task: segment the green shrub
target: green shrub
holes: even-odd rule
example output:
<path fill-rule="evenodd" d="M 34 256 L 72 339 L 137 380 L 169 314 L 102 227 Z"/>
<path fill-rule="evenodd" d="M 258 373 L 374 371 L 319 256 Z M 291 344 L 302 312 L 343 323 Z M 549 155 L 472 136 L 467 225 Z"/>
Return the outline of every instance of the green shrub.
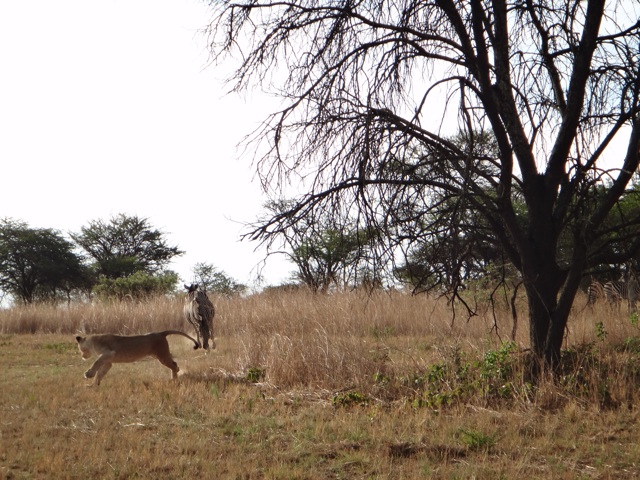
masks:
<path fill-rule="evenodd" d="M 257 367 L 249 368 L 244 378 L 249 382 L 253 383 L 257 383 L 264 379 L 266 374 L 266 369 Z"/>
<path fill-rule="evenodd" d="M 339 406 L 344 407 L 354 405 L 368 405 L 369 400 L 367 396 L 363 394 L 356 391 L 352 391 L 344 393 L 338 394 L 333 396 L 332 400 L 332 404 L 337 407 Z"/>
<path fill-rule="evenodd" d="M 123 300 L 128 298 L 133 299 L 139 299 L 159 295 L 164 295 L 174 292 L 178 279 L 178 275 L 174 272 L 166 272 L 159 274 L 150 274 L 142 271 L 138 271 L 128 276 L 114 279 L 103 277 L 100 278 L 93 291 L 99 298 Z"/>

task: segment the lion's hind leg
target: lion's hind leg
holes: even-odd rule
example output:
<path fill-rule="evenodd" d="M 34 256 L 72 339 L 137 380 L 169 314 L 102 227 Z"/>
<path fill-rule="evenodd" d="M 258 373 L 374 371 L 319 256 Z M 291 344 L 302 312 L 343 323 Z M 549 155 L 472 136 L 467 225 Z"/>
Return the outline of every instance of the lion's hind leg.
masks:
<path fill-rule="evenodd" d="M 162 364 L 172 370 L 172 379 L 176 379 L 178 375 L 179 368 L 176 362 L 174 361 L 169 349 L 168 343 L 162 346 L 158 351 L 155 356 L 158 360 Z"/>
<path fill-rule="evenodd" d="M 170 355 L 167 357 L 161 357 L 159 356 L 157 357 L 160 362 L 167 367 L 172 370 L 172 379 L 176 379 L 178 375 L 179 369 L 178 365 L 177 364 Z"/>

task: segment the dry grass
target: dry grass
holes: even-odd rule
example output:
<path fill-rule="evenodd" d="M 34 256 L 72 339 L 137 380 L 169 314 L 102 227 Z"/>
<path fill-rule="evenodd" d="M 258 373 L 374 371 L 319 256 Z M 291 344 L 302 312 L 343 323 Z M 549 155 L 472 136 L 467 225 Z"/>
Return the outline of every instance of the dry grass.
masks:
<path fill-rule="evenodd" d="M 85 388 L 82 373 L 86 370 L 72 338 L 77 331 L 137 333 L 167 329 L 186 330 L 179 301 L 164 299 L 143 304 L 73 305 L 68 308 L 21 308 L 0 312 L 0 358 L 5 365 L 0 380 L 0 478 L 319 478 L 513 478 L 524 475 L 536 478 L 633 478 L 640 474 L 637 426 L 639 418 L 637 383 L 640 379 L 638 327 L 602 306 L 589 310 L 575 309 L 567 336 L 566 369 L 556 378 L 534 387 L 527 382 L 526 329 L 522 318 L 515 344 L 502 344 L 513 326 L 505 308 L 497 311 L 498 338 L 490 315 L 452 321 L 446 303 L 398 294 L 369 297 L 357 294 L 316 296 L 300 293 L 259 295 L 243 299 L 216 298 L 216 350 L 208 356 L 193 351 L 185 338 L 168 337 L 182 373 L 177 382 L 170 382 L 170 371 L 154 360 L 113 366 L 100 388 Z"/>

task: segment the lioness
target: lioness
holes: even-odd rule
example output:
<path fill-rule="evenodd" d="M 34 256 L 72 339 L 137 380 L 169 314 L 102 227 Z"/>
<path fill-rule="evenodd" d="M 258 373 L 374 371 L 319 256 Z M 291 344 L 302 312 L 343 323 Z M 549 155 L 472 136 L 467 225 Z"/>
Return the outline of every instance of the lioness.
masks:
<path fill-rule="evenodd" d="M 134 362 L 147 356 L 154 356 L 164 365 L 172 370 L 172 378 L 176 379 L 179 369 L 171 355 L 166 335 L 177 334 L 188 338 L 195 343 L 194 349 L 198 349 L 201 345 L 195 339 L 180 331 L 168 330 L 168 331 L 149 333 L 144 335 L 124 336 L 108 334 L 86 337 L 76 336 L 76 340 L 83 359 L 89 359 L 94 353 L 100 356 L 83 376 L 88 379 L 95 376 L 94 385 L 99 385 L 101 380 L 106 374 L 114 363 Z"/>

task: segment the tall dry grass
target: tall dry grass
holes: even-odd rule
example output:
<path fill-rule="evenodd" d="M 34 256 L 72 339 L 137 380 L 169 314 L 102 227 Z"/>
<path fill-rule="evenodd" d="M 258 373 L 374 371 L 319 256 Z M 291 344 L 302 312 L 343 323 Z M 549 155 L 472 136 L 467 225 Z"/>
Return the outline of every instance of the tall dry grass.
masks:
<path fill-rule="evenodd" d="M 444 301 L 422 296 L 413 296 L 399 293 L 368 295 L 361 293 L 346 293 L 324 296 L 302 291 L 291 293 L 274 293 L 232 298 L 222 297 L 213 298 L 216 307 L 215 332 L 218 343 L 233 345 L 236 351 L 235 364 L 224 366 L 231 369 L 263 368 L 271 383 L 288 386 L 300 383 L 313 386 L 332 387 L 375 372 L 386 350 L 421 350 L 420 357 L 430 351 L 452 343 L 466 343 L 474 348 L 499 345 L 500 338 L 495 332 L 494 319 L 487 316 L 477 317 L 468 322 L 462 317 L 452 320 L 451 310 Z M 26 306 L 0 311 L 0 333 L 33 333 L 90 334 L 107 333 L 132 334 L 169 329 L 190 330 L 182 315 L 182 299 L 159 298 L 144 302 L 82 303 L 65 306 Z M 504 323 L 497 332 L 511 331 L 510 318 L 499 313 L 498 323 Z M 408 361 L 421 361 L 413 353 L 405 352 Z M 526 333 L 518 335 L 524 343 Z"/>
<path fill-rule="evenodd" d="M 525 301 L 519 301 L 519 323 L 515 338 L 511 338 L 513 320 L 506 305 L 486 309 L 478 315 L 467 319 L 459 309 L 455 318 L 446 300 L 425 296 L 413 296 L 397 292 L 369 295 L 359 292 L 319 295 L 301 291 L 292 293 L 274 292 L 241 298 L 213 297 L 216 308 L 215 333 L 218 349 L 214 356 L 215 367 L 234 376 L 251 374 L 251 378 L 282 389 L 305 388 L 330 391 L 353 388 L 368 392 L 380 389 L 382 383 L 396 396 L 413 389 L 413 395 L 425 387 L 423 378 L 436 364 L 448 369 L 450 375 L 459 376 L 454 365 L 464 363 L 472 367 L 477 375 L 487 377 L 478 364 L 488 352 L 499 352 L 504 341 L 510 341 L 509 357 L 515 357 L 529 346 Z M 86 334 L 109 333 L 132 334 L 171 329 L 192 332 L 182 317 L 182 298 L 158 298 L 145 302 L 91 303 L 64 306 L 36 306 L 18 307 L 0 312 L 0 333 L 33 333 Z M 565 345 L 569 356 L 579 351 L 591 358 L 607 358 L 617 371 L 629 362 L 636 351 L 619 349 L 625 342 L 638 336 L 638 327 L 630 322 L 626 311 L 614 312 L 603 304 L 587 310 L 585 298 L 579 297 L 569 322 Z M 522 361 L 509 369 L 522 386 L 527 383 L 526 362 Z M 441 378 L 446 385 L 464 382 L 451 378 Z M 620 386 L 618 396 L 627 397 L 629 393 Z M 580 369 L 574 358 L 566 362 Z M 415 389 L 410 384 L 410 377 L 418 384 Z M 622 385 L 627 381 L 626 377 L 617 382 Z"/>
<path fill-rule="evenodd" d="M 99 388 L 85 388 L 82 373 L 87 367 L 78 354 L 73 336 L 77 331 L 135 333 L 166 329 L 190 330 L 183 319 L 181 299 L 157 299 L 150 302 L 17 308 L 0 312 L 0 355 L 5 363 L 0 388 L 0 478 L 364 478 L 516 478 L 525 474 L 534 478 L 636 478 L 640 473 L 637 437 L 640 371 L 640 334 L 625 310 L 613 312 L 601 304 L 586 310 L 586 298 L 578 298 L 568 326 L 562 371 L 533 385 L 528 380 L 526 306 L 519 303 L 520 323 L 514 343 L 509 339 L 513 324 L 507 306 L 497 306 L 494 318 L 490 309 L 468 320 L 460 314 L 452 321 L 450 306 L 440 299 L 396 293 L 368 296 L 352 292 L 322 297 L 299 292 L 263 294 L 244 298 L 214 298 L 216 349 L 208 355 L 193 351 L 185 338 L 170 337 L 171 349 L 182 371 L 177 382 L 169 381 L 169 371 L 154 360 L 114 366 Z"/>
<path fill-rule="evenodd" d="M 68 334 L 83 333 L 88 334 L 109 333 L 132 334 L 163 330 L 185 328 L 182 316 L 182 305 L 178 299 L 160 297 L 144 302 L 96 302 L 92 303 L 82 302 L 59 305 L 42 304 L 36 305 L 18 306 L 8 309 L 0 310 L 0 333 L 53 333 Z"/>

